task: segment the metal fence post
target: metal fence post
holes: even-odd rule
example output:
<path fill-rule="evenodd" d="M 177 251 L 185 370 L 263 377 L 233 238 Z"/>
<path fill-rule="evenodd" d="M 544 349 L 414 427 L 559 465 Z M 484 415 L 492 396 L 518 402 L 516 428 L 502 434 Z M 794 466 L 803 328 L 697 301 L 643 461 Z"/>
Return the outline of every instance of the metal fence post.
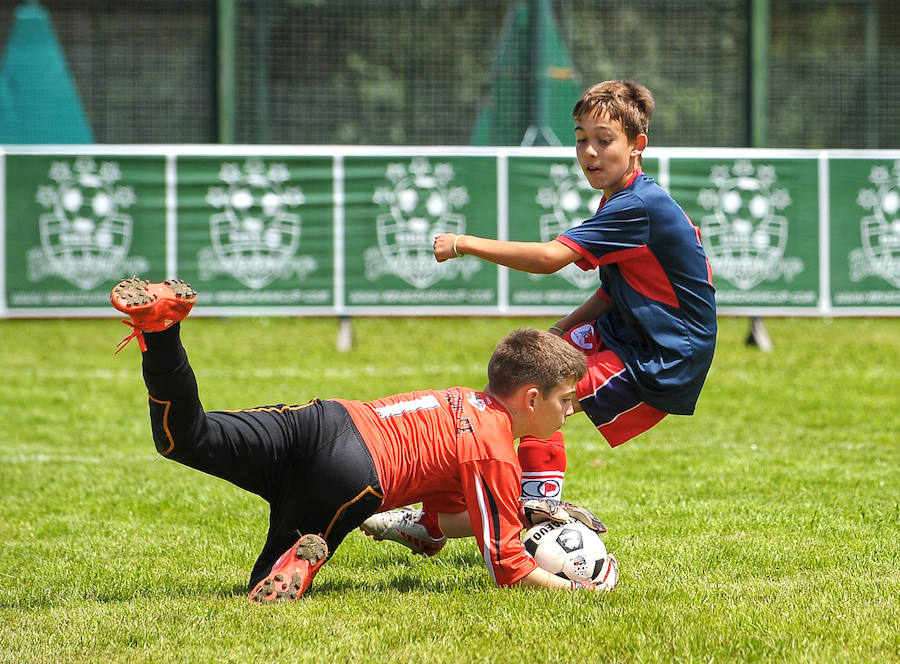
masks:
<path fill-rule="evenodd" d="M 215 52 L 216 70 L 216 93 L 215 100 L 217 123 L 217 138 L 219 143 L 230 144 L 235 142 L 236 115 L 235 110 L 236 97 L 235 74 L 235 0 L 216 0 L 215 24 L 216 46 Z"/>
<path fill-rule="evenodd" d="M 748 135 L 750 147 L 766 147 L 768 142 L 768 124 L 769 42 L 769 0 L 750 0 L 748 20 L 749 30 L 749 55 L 748 70 L 749 84 Z"/>

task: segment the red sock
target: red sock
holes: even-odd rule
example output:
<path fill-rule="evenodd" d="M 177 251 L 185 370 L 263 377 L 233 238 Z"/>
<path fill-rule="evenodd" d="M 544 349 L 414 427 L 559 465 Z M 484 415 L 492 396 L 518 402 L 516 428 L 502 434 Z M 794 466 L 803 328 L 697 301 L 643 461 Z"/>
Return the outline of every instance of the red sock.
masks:
<path fill-rule="evenodd" d="M 537 499 L 546 498 L 561 499 L 563 483 L 566 467 L 566 457 L 564 437 L 560 430 L 548 439 L 540 439 L 533 436 L 522 436 L 518 448 L 519 461 L 522 468 L 522 499 Z"/>
<path fill-rule="evenodd" d="M 423 514 L 419 521 L 419 523 L 423 525 L 430 536 L 436 540 L 443 538 L 444 534 L 440 527 L 438 517 L 438 513 L 425 511 L 423 509 Z"/>

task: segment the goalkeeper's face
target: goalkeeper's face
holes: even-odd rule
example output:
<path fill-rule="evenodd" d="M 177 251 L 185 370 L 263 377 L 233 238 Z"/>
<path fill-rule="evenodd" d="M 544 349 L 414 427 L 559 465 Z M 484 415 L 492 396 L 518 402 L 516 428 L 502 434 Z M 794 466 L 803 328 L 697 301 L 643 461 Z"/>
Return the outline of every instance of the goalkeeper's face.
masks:
<path fill-rule="evenodd" d="M 576 401 L 575 382 L 565 382 L 555 387 L 545 395 L 536 390 L 529 403 L 533 416 L 533 429 L 530 433 L 540 438 L 548 438 L 563 425 L 567 417 L 574 413 Z"/>

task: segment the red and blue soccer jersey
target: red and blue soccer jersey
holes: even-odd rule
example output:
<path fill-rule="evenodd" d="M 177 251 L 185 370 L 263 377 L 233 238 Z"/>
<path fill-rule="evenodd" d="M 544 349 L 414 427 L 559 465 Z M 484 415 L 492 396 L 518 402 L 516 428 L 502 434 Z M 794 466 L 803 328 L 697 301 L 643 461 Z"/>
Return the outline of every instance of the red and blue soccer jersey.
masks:
<path fill-rule="evenodd" d="M 422 501 L 427 511 L 455 513 L 467 510 L 477 542 L 488 570 L 497 584 L 503 586 L 513 584 L 533 570 L 536 564 L 519 539 L 521 524 L 518 515 L 518 500 L 521 488 L 521 471 L 512 434 L 512 423 L 508 411 L 488 395 L 464 386 L 438 391 L 420 391 L 396 395 L 366 403 L 336 399 L 346 408 L 370 452 L 376 467 L 383 494 L 382 511 Z"/>
<path fill-rule="evenodd" d="M 638 171 L 626 187 L 603 201 L 595 216 L 555 238 L 581 255 L 576 264 L 584 270 L 599 268 L 601 285 L 599 294 L 612 303 L 612 308 L 595 323 L 604 345 L 620 357 L 646 403 L 667 413 L 692 415 L 713 358 L 717 329 L 715 300 L 710 267 L 699 238 L 699 232 L 680 207 L 653 179 Z"/>

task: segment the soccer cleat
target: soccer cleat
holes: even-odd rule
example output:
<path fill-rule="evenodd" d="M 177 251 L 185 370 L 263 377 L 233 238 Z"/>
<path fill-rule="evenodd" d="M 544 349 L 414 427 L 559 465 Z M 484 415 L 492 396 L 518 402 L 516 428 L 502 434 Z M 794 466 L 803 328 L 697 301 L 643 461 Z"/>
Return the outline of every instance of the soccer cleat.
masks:
<path fill-rule="evenodd" d="M 250 593 L 249 600 L 255 604 L 282 601 L 291 602 L 303 596 L 308 589 L 314 577 L 327 558 L 328 550 L 326 542 L 318 535 L 308 534 L 303 536 L 275 562 L 269 575 L 258 583 Z"/>
<path fill-rule="evenodd" d="M 446 538 L 440 529 L 435 515 L 427 514 L 421 509 L 405 507 L 374 514 L 361 525 L 360 530 L 377 541 L 388 540 L 400 543 L 410 549 L 413 553 L 427 557 L 436 555 L 446 544 Z"/>
<path fill-rule="evenodd" d="M 120 352 L 132 339 L 136 338 L 142 351 L 147 350 L 142 332 L 154 332 L 164 330 L 187 316 L 197 299 L 197 294 L 187 282 L 175 279 L 159 283 L 153 283 L 143 279 L 131 278 L 119 282 L 111 291 L 110 302 L 118 310 L 128 315 L 130 319 L 121 322 L 133 328 L 133 333 L 121 341 L 117 348 L 116 353 Z"/>

